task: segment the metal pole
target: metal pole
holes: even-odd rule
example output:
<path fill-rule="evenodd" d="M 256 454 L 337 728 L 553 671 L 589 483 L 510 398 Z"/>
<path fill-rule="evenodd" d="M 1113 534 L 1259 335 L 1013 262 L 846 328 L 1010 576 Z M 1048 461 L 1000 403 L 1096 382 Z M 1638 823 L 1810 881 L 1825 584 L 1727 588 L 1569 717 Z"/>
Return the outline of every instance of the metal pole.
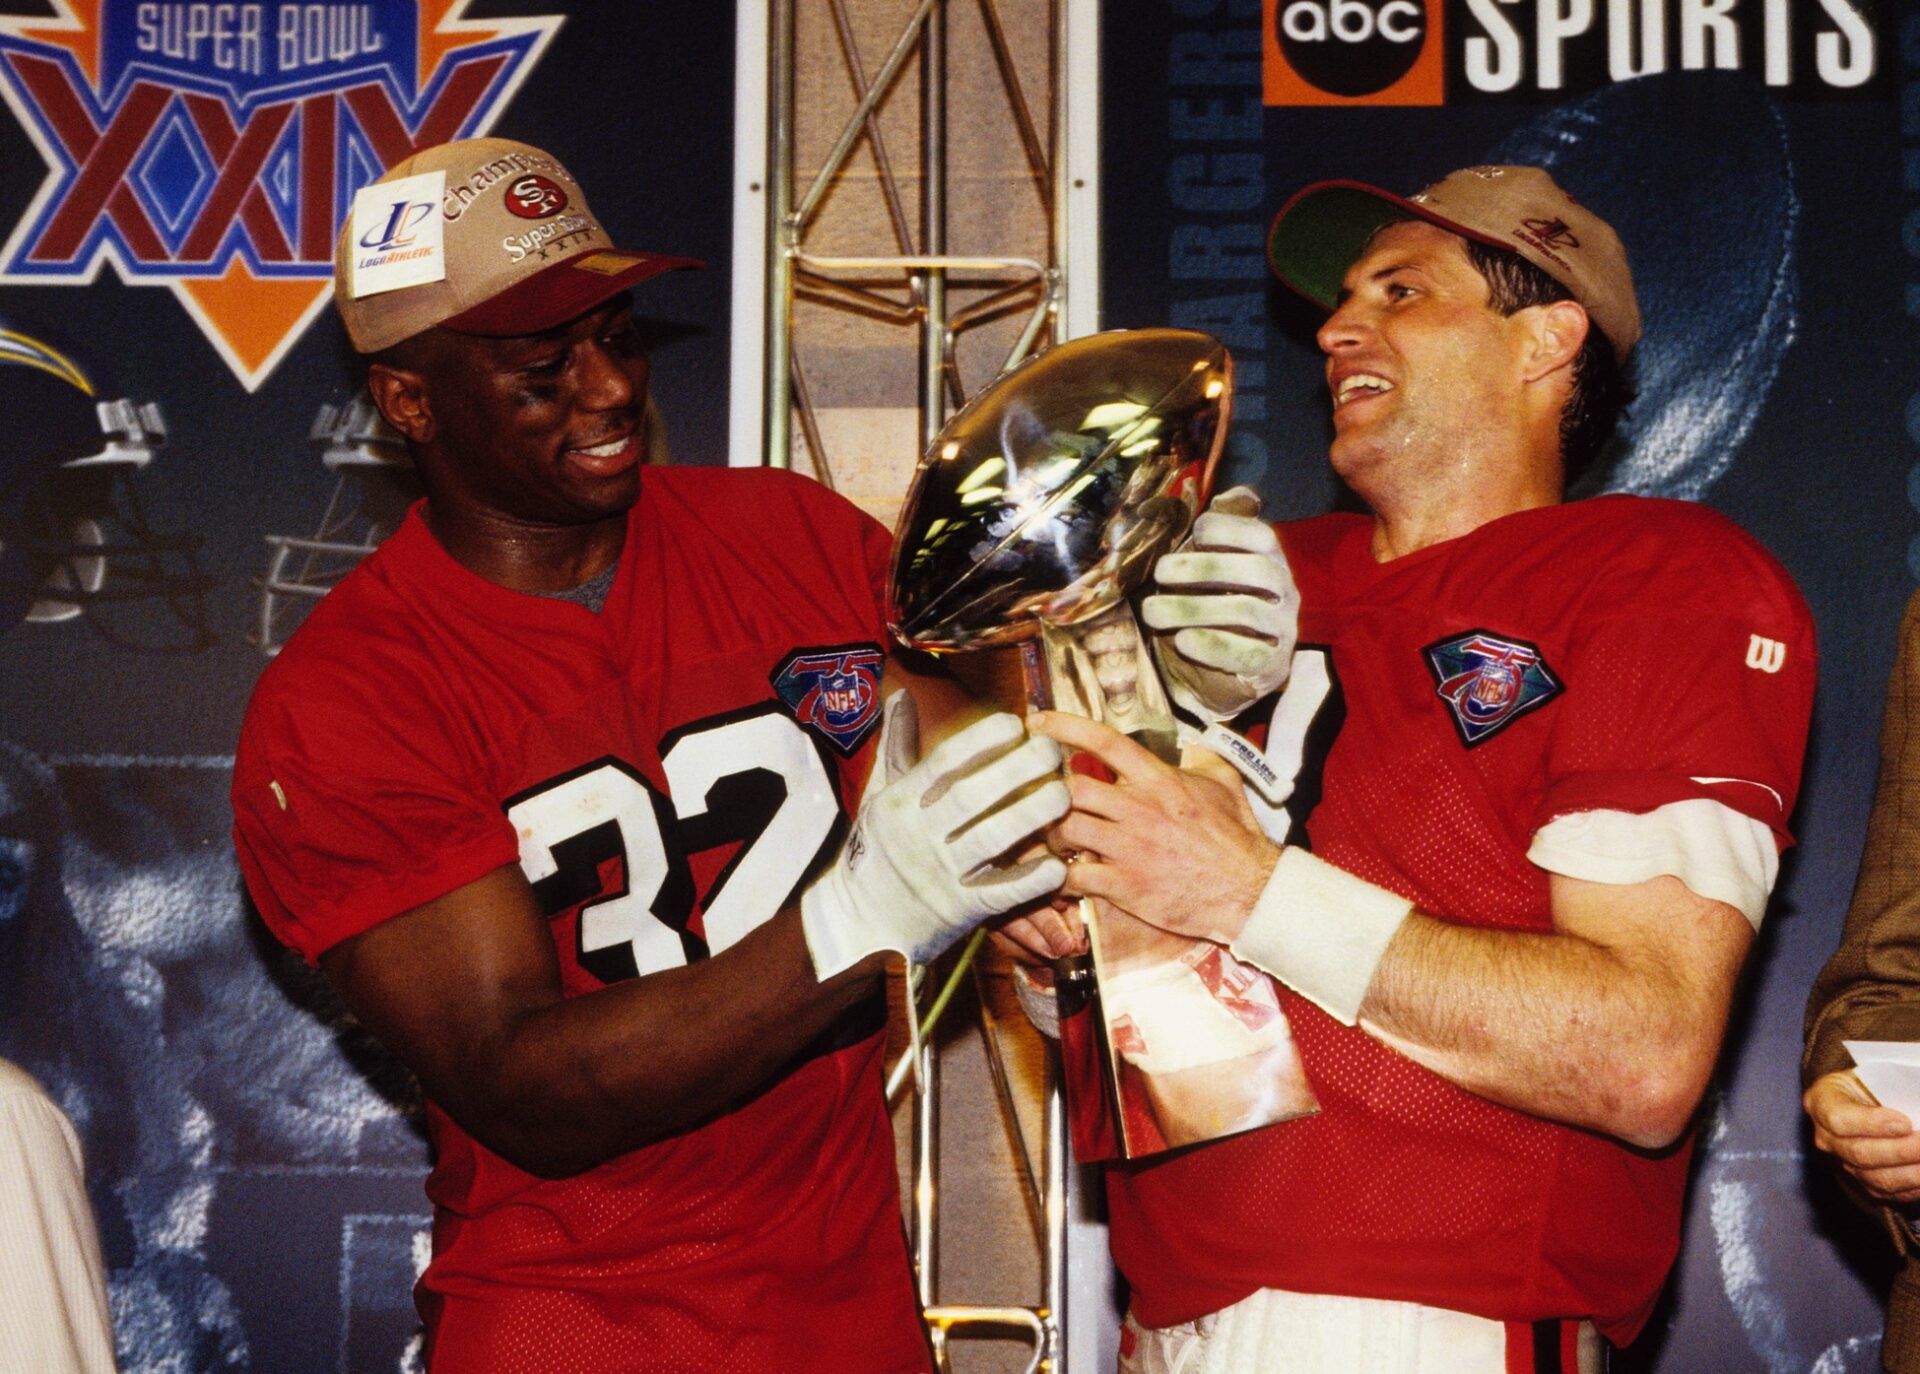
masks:
<path fill-rule="evenodd" d="M 1050 1050 L 1045 1106 L 1044 1166 L 1045 1170 L 1044 1209 L 1045 1216 L 1043 1252 L 1046 1325 L 1050 1343 L 1046 1368 L 1054 1374 L 1068 1370 L 1067 1318 L 1068 1280 L 1067 1173 L 1072 1166 L 1058 1048 Z"/>
<path fill-rule="evenodd" d="M 1069 1224 L 1069 1172 L 1072 1168 L 1061 1052 L 1058 1045 L 1051 1048 L 1045 1100 L 1045 1198 L 1044 1293 L 1051 1343 L 1048 1374 L 1065 1374 L 1072 1369 L 1069 1333 L 1069 1257 L 1073 1229 Z M 1067 295 L 1071 284 L 1066 262 L 1070 210 L 1074 200 L 1070 193 L 1069 120 L 1069 0 L 1049 0 L 1052 39 L 1049 56 L 1050 201 L 1048 259 L 1054 272 L 1049 282 L 1052 310 L 1048 325 L 1051 342 L 1058 343 L 1067 339 Z"/>
<path fill-rule="evenodd" d="M 921 52 L 922 106 L 921 202 L 923 255 L 939 256 L 947 252 L 946 195 L 946 108 L 948 6 L 940 3 L 928 15 L 923 24 Z M 922 422 L 921 451 L 929 448 L 945 422 L 946 412 L 944 384 L 948 361 L 946 293 L 947 279 L 944 267 L 929 266 L 923 270 L 921 352 L 919 395 Z"/>
<path fill-rule="evenodd" d="M 1066 326 L 1066 301 L 1071 284 L 1066 257 L 1071 200 L 1070 187 L 1072 171 L 1068 154 L 1069 107 L 1067 83 L 1072 79 L 1067 61 L 1069 28 L 1067 0 L 1049 0 L 1053 44 L 1049 56 L 1050 93 L 1049 126 L 1051 157 L 1048 164 L 1051 185 L 1048 260 L 1058 274 L 1054 283 L 1056 290 L 1050 341 L 1057 344 L 1068 337 Z"/>
<path fill-rule="evenodd" d="M 769 108 L 766 179 L 767 192 L 766 253 L 766 317 L 763 383 L 763 463 L 774 468 L 790 468 L 792 456 L 791 413 L 791 321 L 793 297 L 793 225 L 791 211 L 793 188 L 795 0 L 770 0 L 769 65 Z"/>
<path fill-rule="evenodd" d="M 944 162 L 945 152 L 946 6 L 937 4 L 922 20 L 920 36 L 921 80 L 921 254 L 938 255 L 946 253 Z M 919 1296 L 923 1309 L 937 1304 L 938 1274 L 937 1184 L 939 1096 L 938 1058 L 932 1037 L 922 1043 L 921 1090 L 916 1098 L 915 1163 L 915 1209 Z M 919 400 L 922 422 L 920 449 L 929 447 L 944 421 L 943 387 L 946 298 L 944 270 L 930 265 L 920 269 L 922 310 Z M 946 1366 L 946 1329 L 935 1323 L 929 1327 L 939 1367 Z"/>
<path fill-rule="evenodd" d="M 929 1036 L 921 1042 L 917 1090 L 914 1098 L 913 1163 L 914 1195 L 914 1247 L 919 1304 L 925 1310 L 937 1302 L 938 1252 L 937 1168 L 939 1153 L 939 1062 L 933 1038 Z M 945 1329 L 937 1326 L 931 1330 L 939 1366 L 945 1368 Z M 908 984 L 908 1016 L 917 1016 L 910 980 Z"/>

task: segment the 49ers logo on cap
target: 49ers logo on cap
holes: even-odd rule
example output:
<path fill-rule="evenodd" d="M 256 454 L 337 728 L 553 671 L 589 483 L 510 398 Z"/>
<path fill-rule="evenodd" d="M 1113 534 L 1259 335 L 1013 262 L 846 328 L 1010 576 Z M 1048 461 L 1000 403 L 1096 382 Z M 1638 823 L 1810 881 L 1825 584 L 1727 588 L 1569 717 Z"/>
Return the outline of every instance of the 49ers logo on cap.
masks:
<path fill-rule="evenodd" d="M 1267 105 L 1339 105 L 1343 104 L 1440 105 L 1444 97 L 1443 56 L 1443 0 L 1264 0 L 1264 98 Z"/>
<path fill-rule="evenodd" d="M 542 175 L 528 174 L 513 181 L 506 190 L 504 200 L 506 208 L 516 216 L 529 219 L 544 219 L 560 213 L 569 203 L 566 193 L 556 182 Z"/>

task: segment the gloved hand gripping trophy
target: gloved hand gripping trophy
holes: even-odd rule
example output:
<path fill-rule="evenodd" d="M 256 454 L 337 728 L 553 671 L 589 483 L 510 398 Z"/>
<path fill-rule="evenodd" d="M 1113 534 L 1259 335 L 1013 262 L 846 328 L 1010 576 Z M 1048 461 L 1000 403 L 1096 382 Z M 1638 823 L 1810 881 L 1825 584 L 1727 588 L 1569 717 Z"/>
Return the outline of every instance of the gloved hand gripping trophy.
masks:
<path fill-rule="evenodd" d="M 1102 334 L 1062 344 L 1005 373 L 951 419 L 920 465 L 896 530 L 890 626 L 904 645 L 934 653 L 1019 645 L 1032 708 L 1065 710 L 1105 722 L 1172 762 L 1180 756 L 1175 718 L 1127 600 L 1160 562 L 1172 588 L 1153 614 L 1169 628 L 1176 700 L 1209 722 L 1225 719 L 1265 693 L 1278 640 L 1291 637 L 1292 587 L 1276 545 L 1262 549 L 1239 492 L 1205 517 L 1193 543 L 1167 559 L 1204 500 L 1224 440 L 1232 395 L 1231 359 L 1217 340 L 1192 330 L 1146 329 Z M 1061 969 L 1090 993 L 1109 1129 L 1084 1129 L 1087 1088 L 1070 1091 L 1080 1157 L 1143 1154 L 1298 1114 L 1310 1101 L 1272 988 L 1216 945 L 1162 932 L 1116 910 L 1082 905 L 1099 976 Z M 1258 1068 L 1277 1047 L 1289 1061 L 1277 1075 Z M 1261 1084 L 1243 1095 L 1235 1079 Z"/>
<path fill-rule="evenodd" d="M 1272 526 L 1259 518 L 1260 497 L 1244 485 L 1217 495 L 1178 549 L 1155 564 L 1153 575 L 1159 591 L 1142 600 L 1142 618 L 1153 632 L 1153 650 L 1175 703 L 1206 722 L 1232 720 L 1286 682 L 1295 638 L 1300 597 Z"/>
<path fill-rule="evenodd" d="M 1045 736 L 1027 737 L 1020 721 L 1004 711 L 976 721 L 919 759 L 917 712 L 910 694 L 901 690 L 885 701 L 874 774 L 841 855 L 801 897 L 802 923 L 817 976 L 825 979 L 882 950 L 898 951 L 913 963 L 928 963 L 981 919 L 1037 900 L 1060 887 L 1065 865 L 1050 853 L 998 868 L 992 860 L 1060 818 L 1068 807 L 1067 787 L 1058 778 L 1061 750 Z"/>

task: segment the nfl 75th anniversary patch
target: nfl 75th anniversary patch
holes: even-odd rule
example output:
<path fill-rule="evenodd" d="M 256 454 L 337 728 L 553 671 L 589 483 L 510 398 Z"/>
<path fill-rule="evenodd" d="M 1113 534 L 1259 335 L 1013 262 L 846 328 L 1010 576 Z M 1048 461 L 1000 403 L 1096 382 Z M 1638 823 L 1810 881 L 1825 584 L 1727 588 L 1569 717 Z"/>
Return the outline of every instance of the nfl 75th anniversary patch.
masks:
<path fill-rule="evenodd" d="M 1565 688 L 1548 666 L 1537 646 L 1478 629 L 1428 646 L 1423 651 L 1439 697 L 1446 703 L 1462 743 L 1470 749 L 1490 738 L 1525 713 L 1548 703 Z"/>
<path fill-rule="evenodd" d="M 861 746 L 880 720 L 880 678 L 884 659 L 880 647 L 872 642 L 797 649 L 769 675 L 773 688 L 797 721 L 824 738 L 844 757 L 850 757 Z"/>

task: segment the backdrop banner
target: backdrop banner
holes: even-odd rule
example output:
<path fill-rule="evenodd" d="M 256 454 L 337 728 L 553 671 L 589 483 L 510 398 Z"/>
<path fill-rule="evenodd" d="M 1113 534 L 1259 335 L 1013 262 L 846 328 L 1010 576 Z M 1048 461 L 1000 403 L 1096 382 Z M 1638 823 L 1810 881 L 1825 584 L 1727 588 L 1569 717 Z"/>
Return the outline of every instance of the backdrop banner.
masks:
<path fill-rule="evenodd" d="M 1103 318 L 1108 327 L 1168 323 L 1214 331 L 1234 349 L 1239 388 L 1225 481 L 1254 482 L 1278 516 L 1316 515 L 1342 499 L 1325 461 L 1330 425 L 1313 309 L 1270 280 L 1261 251 L 1268 222 L 1287 197 L 1313 179 L 1352 178 L 1408 194 L 1458 166 L 1536 162 L 1621 231 L 1632 258 L 1647 327 L 1635 370 L 1639 396 L 1599 486 L 1703 501 L 1730 514 L 1785 561 L 1817 616 L 1823 670 L 1809 765 L 1780 886 L 1742 988 L 1721 1073 L 1705 1107 L 1683 1253 L 1667 1302 L 1625 1366 L 1670 1371 L 1877 1371 L 1880 1292 L 1889 1277 L 1885 1242 L 1814 1162 L 1796 1099 L 1801 1017 L 1812 976 L 1835 945 L 1858 858 L 1874 776 L 1881 702 L 1899 611 L 1920 572 L 1920 393 L 1920 269 L 1920 16 L 1843 0 L 1801 5 L 1755 0 L 1708 6 L 1684 0 L 1131 0 L 1107 4 L 1103 29 Z"/>
<path fill-rule="evenodd" d="M 320 534 L 337 483 L 386 482 L 390 455 L 350 404 L 357 375 L 325 296 L 331 239 L 355 190 L 415 146 L 490 131 L 561 155 L 619 242 L 709 262 L 648 284 L 638 298 L 675 461 L 724 463 L 733 127 L 733 5 L 677 0 L 598 6 L 513 0 L 213 4 L 0 0 L 0 800 L 0 1050 L 45 1081 L 82 1132 L 124 1370 L 407 1370 L 420 1358 L 408 1287 L 425 1258 L 424 1148 L 413 1085 L 342 1019 L 319 977 L 274 946 L 245 906 L 227 835 L 230 755 L 247 693 L 301 598 L 264 602 L 270 537 Z M 1920 568 L 1920 113 L 1920 26 L 1920 16 L 1843 0 L 1110 0 L 1102 27 L 1105 323 L 1205 328 L 1234 349 L 1239 390 L 1224 480 L 1256 483 L 1276 515 L 1313 515 L 1341 498 L 1324 464 L 1329 425 L 1309 309 L 1268 280 L 1260 246 L 1273 210 L 1307 180 L 1338 175 L 1410 191 L 1455 166 L 1537 160 L 1620 229 L 1633 254 L 1647 321 L 1634 411 L 1603 485 L 1708 501 L 1758 535 L 1798 578 L 1819 622 L 1824 677 L 1796 834 L 1706 1113 L 1679 1275 L 1630 1369 L 1843 1373 L 1875 1369 L 1885 1244 L 1808 1157 L 1795 1080 L 1804 992 L 1837 937 L 1870 802 L 1880 704 L 1898 611 Z M 80 616 L 45 585 L 52 569 L 100 592 Z"/>
<path fill-rule="evenodd" d="M 318 534 L 339 479 L 383 487 L 392 451 L 348 402 L 360 378 L 328 299 L 333 239 L 355 191 L 418 146 L 490 131 L 563 157 L 620 244 L 705 259 L 709 268 L 650 282 L 636 300 L 654 352 L 654 388 L 677 461 L 724 463 L 734 78 L 733 5 L 679 0 L 596 6 L 454 0 L 227 4 L 11 0 L 0 19 L 0 508 L 0 956 L 0 1052 L 41 1078 L 81 1131 L 106 1257 L 123 1371 L 400 1371 L 420 1366 L 411 1283 L 427 1257 L 426 1152 L 414 1085 L 341 1017 L 320 976 L 275 945 L 245 904 L 229 838 L 230 756 L 247 695 L 261 668 L 267 536 Z M 86 614 L 43 594 L 49 570 L 101 586 Z M 309 600 L 279 597 L 272 638 L 282 639 Z"/>

